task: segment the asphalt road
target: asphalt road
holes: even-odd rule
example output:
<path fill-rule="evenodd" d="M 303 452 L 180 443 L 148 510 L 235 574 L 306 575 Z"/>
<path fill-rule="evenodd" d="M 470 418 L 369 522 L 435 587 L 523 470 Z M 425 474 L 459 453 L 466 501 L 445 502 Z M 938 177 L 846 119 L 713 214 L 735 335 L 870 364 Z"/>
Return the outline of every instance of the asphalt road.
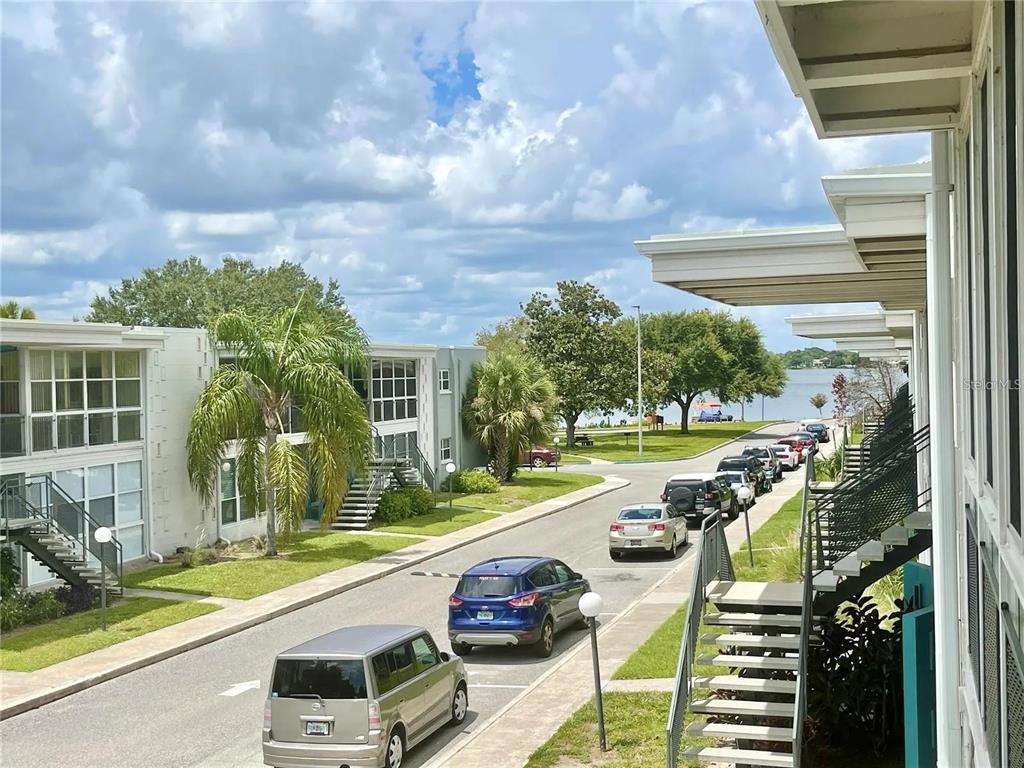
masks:
<path fill-rule="evenodd" d="M 412 575 L 411 570 L 457 574 L 479 560 L 499 555 L 541 554 L 557 557 L 585 575 L 605 600 L 606 619 L 620 612 L 675 564 L 658 556 L 611 562 L 607 552 L 607 526 L 625 503 L 657 499 L 666 478 L 677 471 L 714 471 L 721 456 L 738 452 L 735 443 L 695 460 L 608 466 L 574 466 L 560 471 L 596 472 L 627 477 L 630 486 L 463 548 L 224 639 L 129 674 L 0 723 L 0 762 L 5 768 L 150 766 L 261 766 L 260 727 L 271 664 L 277 652 L 343 625 L 369 623 L 407 623 L 425 625 L 446 649 L 446 600 L 454 585 L 454 579 Z M 527 649 L 476 649 L 466 660 L 470 685 L 470 713 L 462 730 L 443 729 L 411 752 L 405 765 L 414 768 L 492 716 L 587 635 L 583 629 L 558 636 L 554 654 L 547 661 L 533 657 Z M 752 444 L 772 443 L 771 436 L 787 435 L 796 425 L 779 425 L 763 430 Z M 773 492 L 789 496 L 798 489 L 800 473 L 791 473 Z M 254 681 L 253 687 L 226 695 L 233 687 Z M 685 547 L 677 558 L 692 557 L 692 547 Z"/>

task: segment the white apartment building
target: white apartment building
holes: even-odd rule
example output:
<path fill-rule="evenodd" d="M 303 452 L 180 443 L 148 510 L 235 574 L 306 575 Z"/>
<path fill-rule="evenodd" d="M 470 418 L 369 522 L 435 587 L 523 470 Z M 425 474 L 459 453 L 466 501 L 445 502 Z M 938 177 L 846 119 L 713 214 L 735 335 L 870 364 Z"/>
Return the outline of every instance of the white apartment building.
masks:
<path fill-rule="evenodd" d="M 917 656 L 918 672 L 934 677 L 934 708 L 931 726 L 922 736 L 922 753 L 907 754 L 908 765 L 1024 767 L 1024 580 L 1022 366 L 1024 231 L 1024 3 L 997 0 L 894 2 L 757 0 L 756 5 L 777 59 L 795 94 L 802 99 L 819 138 L 920 131 L 932 134 L 930 164 L 861 171 L 822 180 L 836 217 L 836 225 L 697 235 L 655 235 L 635 245 L 651 262 L 654 281 L 735 306 L 879 302 L 878 312 L 792 317 L 794 332 L 812 338 L 828 338 L 873 357 L 908 361 L 916 429 L 927 426 L 930 437 L 916 477 L 930 496 L 931 549 L 924 559 L 931 563 L 934 591 L 934 659 Z"/>
<path fill-rule="evenodd" d="M 111 526 L 127 564 L 155 554 L 168 555 L 178 547 L 219 540 L 235 541 L 265 532 L 265 513 L 247 507 L 237 491 L 232 444 L 227 444 L 217 505 L 205 505 L 190 486 L 186 468 L 186 439 L 193 406 L 221 357 L 202 329 L 134 327 L 95 323 L 0 319 L 0 481 L 17 484 L 46 475 L 99 525 Z M 449 459 L 462 468 L 486 462 L 478 446 L 464 435 L 459 415 L 473 364 L 484 359 L 485 351 L 478 347 L 372 344 L 369 380 L 353 382 L 365 397 L 375 434 L 419 453 L 442 482 Z M 29 585 L 51 580 L 49 570 L 24 552 L 23 577 Z M 288 438 L 298 444 L 305 442 L 299 412 L 293 413 Z M 309 518 L 320 519 L 316 498 L 310 497 Z"/>

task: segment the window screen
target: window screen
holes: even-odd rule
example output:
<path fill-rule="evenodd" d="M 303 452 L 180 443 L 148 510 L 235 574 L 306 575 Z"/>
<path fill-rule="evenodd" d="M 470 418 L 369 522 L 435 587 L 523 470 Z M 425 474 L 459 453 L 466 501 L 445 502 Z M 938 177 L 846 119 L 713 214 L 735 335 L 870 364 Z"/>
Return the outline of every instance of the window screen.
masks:
<path fill-rule="evenodd" d="M 981 238 L 982 246 L 980 275 L 983 299 L 981 318 L 983 337 L 984 417 L 990 423 L 993 416 L 993 381 L 992 358 L 992 308 L 991 269 L 993 256 L 991 240 L 989 183 L 990 179 L 990 164 L 992 160 L 992 148 L 989 136 L 989 82 L 987 78 L 982 82 L 980 94 L 981 164 L 980 168 Z M 983 429 L 985 444 L 985 478 L 989 484 L 993 484 L 993 428 Z"/>
<path fill-rule="evenodd" d="M 979 648 L 980 606 L 980 583 L 979 574 L 978 551 L 973 525 L 968 521 L 966 539 L 966 566 L 967 578 L 966 589 L 968 640 L 968 651 L 971 670 L 973 674 L 975 689 L 980 693 L 980 655 Z"/>
<path fill-rule="evenodd" d="M 1019 216 L 1017 195 L 1020 170 L 1016 139 L 1020 131 L 1017 98 L 1018 81 L 1017 77 L 1018 57 L 1021 41 L 1016 25 L 1016 4 L 1008 2 L 1003 5 L 1005 14 L 1004 33 L 1006 103 L 1004 113 L 1007 121 L 1006 162 L 1006 187 L 1007 319 L 1008 356 L 1009 456 L 1009 486 L 1007 495 L 1009 502 L 1010 524 L 1019 534 L 1022 530 L 1021 513 L 1021 495 L 1024 491 L 1021 484 L 1021 390 L 1019 290 Z"/>
<path fill-rule="evenodd" d="M 997 599 L 997 584 L 992 580 L 991 571 L 983 559 L 982 563 L 983 595 L 983 625 L 984 671 L 983 708 L 986 741 L 991 755 L 999 755 L 1001 732 L 999 615 Z"/>

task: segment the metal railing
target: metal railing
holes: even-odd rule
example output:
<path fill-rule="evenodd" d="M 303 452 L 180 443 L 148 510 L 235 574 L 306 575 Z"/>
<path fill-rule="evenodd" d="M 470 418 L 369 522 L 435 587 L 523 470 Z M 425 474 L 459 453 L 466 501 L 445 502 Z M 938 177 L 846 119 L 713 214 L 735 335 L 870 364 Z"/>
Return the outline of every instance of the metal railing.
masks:
<path fill-rule="evenodd" d="M 417 470 L 423 483 L 434 494 L 438 490 L 435 472 L 420 450 L 416 441 L 405 434 L 380 435 L 375 426 L 370 425 L 373 432 L 373 448 L 374 458 L 380 461 L 393 460 L 396 468 L 404 464 L 409 468 Z"/>
<path fill-rule="evenodd" d="M 814 478 L 814 453 L 808 457 L 805 467 L 805 475 L 801 506 L 800 552 L 803 565 L 803 572 L 800 631 L 798 653 L 798 667 L 796 675 L 796 691 L 792 732 L 793 768 L 799 768 L 802 754 L 804 721 L 806 717 L 808 696 L 807 687 L 807 659 L 809 647 L 811 626 L 813 622 L 813 566 L 811 534 L 811 520 L 810 485 Z"/>
<path fill-rule="evenodd" d="M 4 527 L 14 512 L 22 513 L 29 518 L 36 518 L 44 521 L 73 548 L 82 561 L 88 563 L 91 557 L 116 578 L 117 584 L 121 584 L 123 573 L 123 547 L 115 536 L 103 546 L 96 541 L 93 533 L 103 525 L 87 512 L 81 502 L 75 500 L 48 475 L 31 475 L 17 481 L 9 481 L 0 486 L 0 509 L 4 514 Z"/>
<path fill-rule="evenodd" d="M 676 768 L 678 759 L 686 712 L 692 699 L 692 672 L 699 639 L 699 630 L 706 606 L 706 592 L 708 584 L 715 580 L 734 580 L 734 571 L 723 524 L 720 515 L 712 515 L 705 518 L 701 527 L 694 568 L 694 572 L 686 614 L 673 692 L 667 724 L 667 768 Z"/>

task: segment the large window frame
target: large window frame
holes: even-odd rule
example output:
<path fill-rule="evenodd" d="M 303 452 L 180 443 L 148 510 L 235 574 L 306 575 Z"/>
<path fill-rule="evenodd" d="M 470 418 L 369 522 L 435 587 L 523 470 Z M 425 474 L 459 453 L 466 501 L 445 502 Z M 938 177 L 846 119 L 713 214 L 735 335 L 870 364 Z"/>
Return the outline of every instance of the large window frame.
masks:
<path fill-rule="evenodd" d="M 418 415 L 418 361 L 414 359 L 383 358 L 371 360 L 371 412 L 373 423 L 383 423 L 416 419 Z"/>
<path fill-rule="evenodd" d="M 232 525 L 242 523 L 255 519 L 262 510 L 251 509 L 238 485 L 237 460 L 236 456 L 224 459 L 218 470 L 218 513 L 221 526 Z"/>

